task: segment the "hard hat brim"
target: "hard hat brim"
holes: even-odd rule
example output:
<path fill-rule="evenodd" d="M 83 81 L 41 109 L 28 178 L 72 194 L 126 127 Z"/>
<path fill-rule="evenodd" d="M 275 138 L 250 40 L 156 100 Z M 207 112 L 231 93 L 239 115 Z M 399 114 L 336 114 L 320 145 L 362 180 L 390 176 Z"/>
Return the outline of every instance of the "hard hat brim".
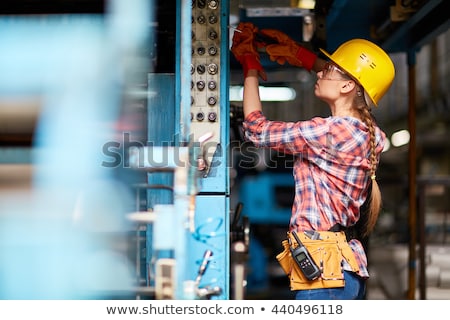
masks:
<path fill-rule="evenodd" d="M 320 51 L 335 64 L 343 71 L 353 78 L 349 72 L 333 59 L 331 54 L 328 53 L 328 52 L 321 48 L 319 48 Z"/>

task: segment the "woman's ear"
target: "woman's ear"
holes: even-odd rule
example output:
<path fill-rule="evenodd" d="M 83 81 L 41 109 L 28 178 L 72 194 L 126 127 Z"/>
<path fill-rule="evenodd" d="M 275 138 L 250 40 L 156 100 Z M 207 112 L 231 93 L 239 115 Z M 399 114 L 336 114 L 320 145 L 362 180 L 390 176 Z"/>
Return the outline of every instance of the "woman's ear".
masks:
<path fill-rule="evenodd" d="M 347 80 L 349 81 L 345 81 L 343 85 L 341 87 L 341 92 L 344 93 L 348 93 L 355 89 L 356 85 L 356 83 L 352 80 Z"/>

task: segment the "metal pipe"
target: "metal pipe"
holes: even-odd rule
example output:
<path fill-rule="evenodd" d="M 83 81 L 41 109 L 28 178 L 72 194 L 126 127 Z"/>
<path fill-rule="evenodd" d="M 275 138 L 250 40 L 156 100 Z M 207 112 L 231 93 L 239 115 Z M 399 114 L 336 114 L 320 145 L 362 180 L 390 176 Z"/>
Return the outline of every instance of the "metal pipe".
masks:
<path fill-rule="evenodd" d="M 416 148 L 416 105 L 415 96 L 416 92 L 415 69 L 416 62 L 414 49 L 407 52 L 408 58 L 408 101 L 409 105 L 408 122 L 410 137 L 408 154 L 409 164 L 409 173 L 408 177 L 409 187 L 409 233 L 409 252 L 408 275 L 408 281 L 409 285 L 407 294 L 407 298 L 411 300 L 415 300 L 416 280 L 416 260 L 417 256 L 416 252 L 417 232 L 416 196 L 416 159 L 417 155 Z"/>
<path fill-rule="evenodd" d="M 426 263 L 425 259 L 426 253 L 425 251 L 426 247 L 425 224 L 425 195 L 427 184 L 419 181 L 418 190 L 418 213 L 419 239 L 419 276 L 419 299 L 426 300 L 426 289 L 427 285 L 426 276 Z"/>

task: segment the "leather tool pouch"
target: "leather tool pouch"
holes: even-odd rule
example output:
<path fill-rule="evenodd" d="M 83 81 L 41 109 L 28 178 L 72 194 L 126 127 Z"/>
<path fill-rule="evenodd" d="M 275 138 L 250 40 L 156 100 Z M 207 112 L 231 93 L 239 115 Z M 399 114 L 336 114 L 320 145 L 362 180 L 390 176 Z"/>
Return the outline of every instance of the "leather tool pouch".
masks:
<path fill-rule="evenodd" d="M 290 246 L 289 241 L 295 247 L 298 245 L 292 235 L 288 233 L 290 240 L 283 240 L 282 245 L 284 249 L 276 258 L 284 271 L 289 277 L 291 290 L 298 290 L 322 288 L 330 288 L 343 287 L 345 284 L 342 265 L 344 259 L 348 262 L 354 272 L 358 272 L 358 266 L 356 260 L 352 251 L 346 240 L 345 232 L 340 232 L 320 231 L 321 240 L 313 240 L 302 233 L 297 233 L 301 241 L 306 248 L 317 265 L 321 270 L 321 276 L 317 279 L 312 281 L 307 279 L 291 256 Z"/>

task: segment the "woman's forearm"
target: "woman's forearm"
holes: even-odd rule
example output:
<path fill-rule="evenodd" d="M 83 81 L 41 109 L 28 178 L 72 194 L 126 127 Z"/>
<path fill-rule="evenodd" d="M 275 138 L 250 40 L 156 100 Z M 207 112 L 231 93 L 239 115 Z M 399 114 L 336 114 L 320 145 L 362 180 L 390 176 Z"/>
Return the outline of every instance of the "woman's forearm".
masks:
<path fill-rule="evenodd" d="M 259 83 L 258 74 L 257 70 L 249 70 L 248 74 L 244 81 L 243 105 L 244 117 L 245 117 L 254 111 L 262 111 L 262 105 L 260 100 L 259 91 Z"/>

